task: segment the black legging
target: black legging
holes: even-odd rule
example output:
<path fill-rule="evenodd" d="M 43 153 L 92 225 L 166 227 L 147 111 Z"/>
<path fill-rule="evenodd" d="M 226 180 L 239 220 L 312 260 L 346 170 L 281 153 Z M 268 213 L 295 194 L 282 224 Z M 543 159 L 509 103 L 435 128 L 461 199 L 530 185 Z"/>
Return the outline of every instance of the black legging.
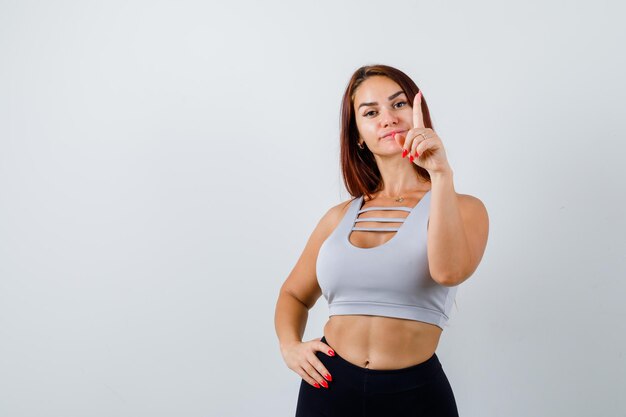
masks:
<path fill-rule="evenodd" d="M 415 417 L 458 417 L 457 407 L 452 389 L 436 354 L 426 361 L 410 367 L 391 370 L 374 370 L 360 367 L 345 360 L 335 352 L 335 356 L 329 356 L 323 352 L 317 351 L 316 355 L 331 374 L 333 380 L 328 383 L 328 388 L 316 388 L 305 381 L 301 380 L 296 412 L 296 417 Z M 324 336 L 321 341 L 328 344 Z"/>

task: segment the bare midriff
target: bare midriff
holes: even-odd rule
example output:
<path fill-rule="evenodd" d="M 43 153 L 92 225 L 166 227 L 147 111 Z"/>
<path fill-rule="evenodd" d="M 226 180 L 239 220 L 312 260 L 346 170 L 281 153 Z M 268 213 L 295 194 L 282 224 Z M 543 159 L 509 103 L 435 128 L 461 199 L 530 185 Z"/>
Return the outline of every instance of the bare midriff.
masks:
<path fill-rule="evenodd" d="M 338 355 L 347 361 L 359 367 L 375 370 L 386 370 L 406 368 L 427 361 L 435 352 L 443 329 L 435 325 L 419 321 L 387 317 L 362 315 L 335 315 L 330 317 L 324 328 L 324 334 L 327 344 L 336 351 Z"/>

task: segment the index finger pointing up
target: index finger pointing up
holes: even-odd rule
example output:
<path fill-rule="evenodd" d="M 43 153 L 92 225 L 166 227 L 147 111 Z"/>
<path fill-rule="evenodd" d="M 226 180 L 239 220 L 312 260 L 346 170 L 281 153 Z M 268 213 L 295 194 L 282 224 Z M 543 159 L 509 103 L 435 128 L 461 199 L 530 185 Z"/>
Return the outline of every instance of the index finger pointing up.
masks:
<path fill-rule="evenodd" d="M 421 108 L 421 101 L 422 95 L 421 90 L 414 96 L 413 109 L 413 128 L 425 128 L 424 123 L 423 116 Z"/>

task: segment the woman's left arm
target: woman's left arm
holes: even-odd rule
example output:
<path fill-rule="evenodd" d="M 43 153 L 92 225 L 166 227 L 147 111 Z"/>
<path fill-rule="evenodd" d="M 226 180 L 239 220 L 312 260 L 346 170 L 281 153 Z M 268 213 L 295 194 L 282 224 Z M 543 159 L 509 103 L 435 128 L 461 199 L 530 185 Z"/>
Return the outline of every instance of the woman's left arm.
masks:
<path fill-rule="evenodd" d="M 425 127 L 422 109 L 422 95 L 420 90 L 413 100 L 413 128 L 404 134 L 397 134 L 393 137 L 403 149 L 402 157 L 409 155 L 409 161 L 429 171 L 431 182 L 430 216 L 427 235 L 427 252 L 431 277 L 441 285 L 452 286 L 460 284 L 472 275 L 482 258 L 487 242 L 489 222 L 486 208 L 479 199 L 469 195 L 456 194 L 453 183 L 453 172 L 448 162 L 442 140 L 433 129 Z"/>
<path fill-rule="evenodd" d="M 486 209 L 481 200 L 470 195 L 457 194 L 454 188 L 452 169 L 431 174 L 431 190 L 430 213 L 427 236 L 427 251 L 430 271 L 433 279 L 442 285 L 449 286 L 458 285 L 470 277 L 478 266 L 484 253 L 488 237 L 489 221 Z"/>

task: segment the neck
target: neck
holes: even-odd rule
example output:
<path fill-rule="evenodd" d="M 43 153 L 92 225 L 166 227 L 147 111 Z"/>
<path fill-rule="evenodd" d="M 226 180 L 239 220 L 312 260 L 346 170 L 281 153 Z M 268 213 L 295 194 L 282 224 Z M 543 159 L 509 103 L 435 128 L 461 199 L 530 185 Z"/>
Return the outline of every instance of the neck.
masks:
<path fill-rule="evenodd" d="M 421 179 L 415 171 L 411 163 L 403 159 L 399 160 L 396 158 L 393 160 L 378 158 L 378 167 L 381 174 L 382 186 L 376 195 L 385 198 L 396 198 L 402 196 L 406 197 L 411 194 L 429 188 L 427 181 Z"/>

